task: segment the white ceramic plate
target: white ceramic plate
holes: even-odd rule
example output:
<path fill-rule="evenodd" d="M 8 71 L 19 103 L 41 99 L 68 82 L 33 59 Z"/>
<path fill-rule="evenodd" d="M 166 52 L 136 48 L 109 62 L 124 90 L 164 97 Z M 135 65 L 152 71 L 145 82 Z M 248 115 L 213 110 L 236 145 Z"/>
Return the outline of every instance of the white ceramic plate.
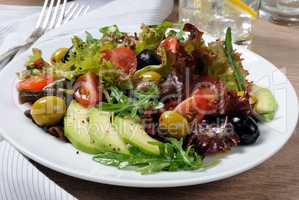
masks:
<path fill-rule="evenodd" d="M 262 85 L 269 87 L 275 95 L 278 102 L 279 108 L 274 121 L 260 126 L 261 136 L 257 143 L 251 146 L 234 148 L 236 149 L 221 158 L 222 162 L 216 167 L 203 171 L 164 172 L 151 175 L 141 175 L 133 171 L 120 170 L 115 168 L 102 165 L 92 161 L 91 156 L 84 153 L 76 154 L 76 150 L 72 145 L 61 142 L 57 139 L 45 133 L 24 116 L 23 112 L 25 108 L 17 103 L 17 92 L 15 88 L 16 80 L 16 72 L 22 70 L 25 61 L 31 52 L 27 51 L 12 62 L 3 70 L 0 76 L 0 112 L 0 122 L 1 132 L 6 139 L 20 151 L 28 157 L 41 164 L 52 169 L 68 175 L 87 180 L 101 183 L 126 186 L 139 187 L 168 187 L 192 185 L 205 183 L 222 179 L 241 173 L 254 167 L 260 164 L 273 155 L 286 143 L 292 134 L 297 123 L 298 109 L 298 103 L 296 94 L 292 86 L 284 74 L 283 74 L 273 65 L 263 58 L 248 50 L 237 47 L 238 51 L 242 53 L 245 68 L 250 72 L 250 79 Z M 70 46 L 70 37 L 64 37 L 39 44 L 37 47 L 43 50 L 45 58 L 49 58 L 52 52 L 60 47 L 66 47 Z M 90 30 L 91 34 L 98 31 Z M 138 30 L 130 28 L 126 30 Z"/>

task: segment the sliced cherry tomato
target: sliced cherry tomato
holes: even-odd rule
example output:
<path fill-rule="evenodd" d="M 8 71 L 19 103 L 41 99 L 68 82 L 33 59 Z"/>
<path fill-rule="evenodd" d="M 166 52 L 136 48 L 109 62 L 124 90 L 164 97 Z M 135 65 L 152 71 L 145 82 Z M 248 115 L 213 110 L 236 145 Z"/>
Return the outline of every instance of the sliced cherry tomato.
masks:
<path fill-rule="evenodd" d="M 178 52 L 180 42 L 179 41 L 176 37 L 172 36 L 170 37 L 169 37 L 162 41 L 160 47 L 165 48 L 171 52 L 173 53 L 177 53 L 177 50 Z"/>
<path fill-rule="evenodd" d="M 124 47 L 118 47 L 108 51 L 107 50 L 103 51 L 103 58 L 107 60 L 110 60 L 112 63 L 114 65 L 120 69 L 125 73 L 128 74 L 132 72 L 136 71 L 137 65 L 137 59 L 135 54 L 130 48 Z"/>
<path fill-rule="evenodd" d="M 90 73 L 92 72 L 88 73 L 79 77 L 76 81 L 73 88 L 74 88 L 74 98 L 82 105 L 86 107 L 92 106 L 96 105 L 99 101 L 101 101 L 102 96 L 102 92 L 100 87 L 98 85 L 98 79 L 95 73 Z"/>
<path fill-rule="evenodd" d="M 22 91 L 26 90 L 31 91 L 40 91 L 46 86 L 55 80 L 53 78 L 52 76 L 30 76 L 30 77 L 24 80 L 19 82 L 17 85 L 18 90 Z"/>
<path fill-rule="evenodd" d="M 198 110 L 197 109 L 195 101 L 195 99 L 193 96 L 186 99 L 178 105 L 175 109 L 175 111 L 176 111 L 189 119 L 195 118 L 199 120 L 202 120 L 204 116 L 204 112 L 202 112 Z"/>
<path fill-rule="evenodd" d="M 111 58 L 111 51 L 106 49 L 102 51 L 101 50 L 102 56 L 105 60 L 110 60 Z"/>
<path fill-rule="evenodd" d="M 178 105 L 175 109 L 178 112 L 185 116 L 195 117 L 196 119 L 201 120 L 203 119 L 204 115 L 213 113 L 217 111 L 218 108 L 219 96 L 220 98 L 218 88 L 214 85 L 216 87 L 208 87 L 204 86 L 197 89 L 193 92 L 192 96 L 186 99 Z"/>
<path fill-rule="evenodd" d="M 210 88 L 200 88 L 196 90 L 195 90 L 192 96 L 194 96 L 193 97 L 195 101 L 195 105 L 197 109 L 204 112 L 208 112 L 216 108 L 215 102 L 217 102 L 218 93 L 219 92 Z"/>

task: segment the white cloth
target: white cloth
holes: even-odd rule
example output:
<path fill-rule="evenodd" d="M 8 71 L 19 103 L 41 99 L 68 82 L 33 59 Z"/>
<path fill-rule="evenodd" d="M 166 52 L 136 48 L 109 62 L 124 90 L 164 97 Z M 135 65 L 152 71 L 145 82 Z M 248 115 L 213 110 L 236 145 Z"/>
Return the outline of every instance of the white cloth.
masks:
<path fill-rule="evenodd" d="M 101 27 L 101 26 L 114 24 L 123 25 L 137 25 L 143 23 L 153 24 L 161 22 L 171 13 L 173 6 L 173 0 L 148 0 L 150 1 L 136 0 L 81 0 L 81 2 L 90 5 L 93 9 L 87 15 L 62 26 L 58 29 L 48 32 L 37 42 L 39 43 L 48 40 L 54 39 L 60 36 L 71 35 L 84 29 Z M 47 199 L 68 200 L 75 199 L 36 169 L 32 164 L 5 141 L 1 141 L 1 136 L 0 139 L 0 200 L 36 200 Z M 30 34 L 37 19 L 40 7 L 26 7 L 6 6 L 0 5 L 0 54 L 10 48 L 23 42 Z M 84 26 L 78 26 L 78 24 L 84 24 Z"/>
<path fill-rule="evenodd" d="M 0 199 L 3 200 L 68 200 L 74 200 L 76 199 L 57 185 L 52 181 L 50 180 L 35 167 L 22 155 L 6 142 L 4 141 L 0 143 L 0 156 L 1 160 L 0 165 Z"/>

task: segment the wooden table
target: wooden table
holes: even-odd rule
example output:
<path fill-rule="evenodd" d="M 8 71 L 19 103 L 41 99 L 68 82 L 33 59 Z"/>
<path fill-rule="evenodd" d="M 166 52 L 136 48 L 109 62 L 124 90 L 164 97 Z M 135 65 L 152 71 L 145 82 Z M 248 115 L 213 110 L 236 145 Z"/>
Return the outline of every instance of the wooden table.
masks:
<path fill-rule="evenodd" d="M 0 0 L 0 4 L 18 5 L 41 5 L 43 2 L 43 0 Z"/>
<path fill-rule="evenodd" d="M 188 199 L 213 200 L 213 199 L 226 200 L 299 200 L 299 127 L 297 126 L 296 132 L 285 147 L 277 154 L 261 165 L 240 175 L 224 180 L 207 184 L 189 187 L 158 189 L 145 189 L 131 188 L 112 186 L 88 182 L 67 176 L 53 171 L 37 164 L 35 164 L 41 171 L 63 188 L 81 200 L 97 200 L 101 199 L 106 200 L 131 200 L 135 199 L 150 200 L 163 200 L 167 199 L 178 200 Z M 254 36 L 255 36 L 252 47 L 252 50 L 263 56 L 272 62 L 281 69 L 285 69 L 288 77 L 296 89 L 299 94 L 299 29 L 279 26 L 268 23 L 263 21 L 257 20 L 255 24 Z M 0 0 L 0 3 L 7 2 L 24 2 L 21 0 Z M 176 20 L 176 10 L 169 19 Z M 32 0 L 32 2 L 37 2 L 37 0 Z"/>

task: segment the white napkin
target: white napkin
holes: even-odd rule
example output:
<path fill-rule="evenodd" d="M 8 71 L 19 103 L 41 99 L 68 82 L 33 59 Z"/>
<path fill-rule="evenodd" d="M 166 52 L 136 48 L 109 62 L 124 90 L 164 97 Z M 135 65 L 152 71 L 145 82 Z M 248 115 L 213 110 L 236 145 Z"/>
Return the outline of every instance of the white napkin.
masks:
<path fill-rule="evenodd" d="M 173 6 L 173 0 L 152 0 L 148 1 L 134 0 L 116 0 L 112 1 L 102 0 L 93 0 L 99 3 L 100 7 L 92 11 L 87 15 L 71 22 L 58 29 L 50 31 L 41 38 L 38 43 L 54 39 L 58 37 L 73 34 L 84 29 L 100 27 L 104 25 L 116 24 L 121 25 L 139 25 L 142 23 L 154 24 L 162 21 L 171 13 Z M 74 198 L 47 178 L 40 172 L 28 161 L 10 145 L 5 141 L 0 142 L 0 200 L 28 200 L 53 199 L 70 200 Z M 6 23 L 1 22 L 3 14 L 1 10 L 2 6 L 0 4 L 0 53 L 24 41 L 33 29 L 40 8 L 32 7 L 33 11 L 23 11 L 14 15 L 12 7 L 10 13 L 13 16 L 19 16 Z M 3 26 L 10 27 L 7 31 L 6 29 L 1 33 Z M 23 17 L 30 12 L 34 14 L 25 18 Z M 84 24 L 84 27 L 77 25 Z"/>
<path fill-rule="evenodd" d="M 0 143 L 0 156 L 1 160 L 0 165 L 0 199 L 3 200 L 68 200 L 74 200 L 76 199 L 57 185 L 54 182 L 50 180 L 28 161 L 28 160 L 5 141 Z"/>

